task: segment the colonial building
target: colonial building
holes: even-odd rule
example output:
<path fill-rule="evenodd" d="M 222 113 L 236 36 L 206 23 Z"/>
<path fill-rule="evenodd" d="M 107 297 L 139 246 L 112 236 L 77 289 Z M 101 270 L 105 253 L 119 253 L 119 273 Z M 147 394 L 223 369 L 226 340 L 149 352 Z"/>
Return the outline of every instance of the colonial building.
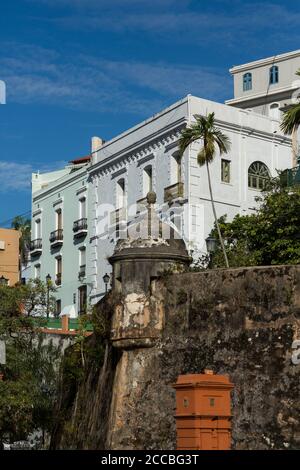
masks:
<path fill-rule="evenodd" d="M 261 114 L 276 118 L 280 118 L 283 111 L 292 103 L 293 97 L 297 99 L 300 94 L 300 77 L 296 77 L 296 73 L 300 68 L 300 49 L 292 52 L 282 54 L 233 67 L 229 70 L 233 76 L 234 82 L 234 98 L 226 101 L 226 104 L 245 109 L 250 109 Z"/>
<path fill-rule="evenodd" d="M 84 311 L 87 298 L 86 267 L 86 256 L 88 241 L 87 233 L 88 229 L 87 208 L 88 200 L 87 167 L 91 158 L 87 156 L 73 161 L 62 170 L 44 174 L 36 173 L 32 175 L 32 230 L 31 253 L 31 278 L 40 278 L 45 281 L 47 276 L 51 275 L 51 280 L 56 289 L 57 304 L 56 308 L 59 314 L 65 306 L 69 309 L 74 305 L 73 310 L 76 314 Z"/>
<path fill-rule="evenodd" d="M 231 140 L 231 151 L 221 159 L 218 154 L 211 166 L 212 184 L 218 218 L 226 214 L 229 220 L 237 214 L 251 213 L 257 205 L 256 200 L 267 179 L 277 175 L 277 171 L 292 167 L 291 140 L 281 133 L 279 115 L 262 112 L 255 100 L 246 106 L 244 101 L 222 104 L 189 95 L 181 100 L 105 143 L 94 138 L 90 157 L 73 161 L 69 166 L 59 172 L 33 175 L 32 229 L 33 235 L 32 250 L 33 264 L 32 275 L 44 278 L 49 273 L 57 285 L 57 310 L 73 311 L 75 315 L 83 311 L 87 300 L 93 304 L 103 296 L 107 287 L 105 274 L 111 272 L 108 258 L 112 255 L 117 238 L 127 237 L 127 230 L 133 230 L 131 223 L 138 213 L 144 214 L 147 193 L 151 191 L 157 194 L 157 210 L 161 218 L 170 222 L 177 234 L 184 239 L 191 254 L 196 259 L 207 250 L 205 240 L 214 225 L 206 169 L 197 165 L 197 154 L 201 145 L 195 144 L 188 148 L 181 160 L 178 154 L 178 141 L 182 129 L 195 121 L 195 116 L 215 112 L 216 124 Z M 239 85 L 235 82 L 235 99 L 239 99 Z"/>

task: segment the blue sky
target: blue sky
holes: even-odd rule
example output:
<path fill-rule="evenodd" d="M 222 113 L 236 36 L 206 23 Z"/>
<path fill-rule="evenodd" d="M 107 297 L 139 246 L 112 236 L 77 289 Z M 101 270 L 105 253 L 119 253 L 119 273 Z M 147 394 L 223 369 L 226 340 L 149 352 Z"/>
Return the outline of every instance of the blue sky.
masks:
<path fill-rule="evenodd" d="M 7 83 L 7 104 L 0 107 L 0 224 L 16 215 L 30 210 L 30 180 L 32 171 L 46 171 L 58 168 L 69 160 L 89 153 L 90 136 L 97 135 L 107 140 L 120 132 L 155 113 L 189 93 L 222 102 L 232 96 L 232 84 L 228 69 L 233 65 L 300 48 L 300 4 L 285 1 L 191 0 L 7 0 L 0 3 L 0 79 Z"/>

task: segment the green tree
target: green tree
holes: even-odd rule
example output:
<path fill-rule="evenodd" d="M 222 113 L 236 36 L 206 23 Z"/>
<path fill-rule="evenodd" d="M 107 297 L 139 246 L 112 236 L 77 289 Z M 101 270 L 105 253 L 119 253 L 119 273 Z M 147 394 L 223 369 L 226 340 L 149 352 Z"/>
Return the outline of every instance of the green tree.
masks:
<path fill-rule="evenodd" d="M 19 250 L 20 256 L 20 262 L 25 265 L 27 264 L 28 254 L 30 251 L 31 229 L 31 223 L 30 219 L 20 216 L 16 216 L 12 222 L 11 227 L 20 232 Z"/>
<path fill-rule="evenodd" d="M 5 343 L 6 359 L 5 363 L 0 365 L 1 371 L 4 375 L 4 380 L 0 380 L 0 445 L 2 441 L 11 442 L 26 439 L 29 433 L 38 430 L 45 432 L 50 431 L 53 423 L 53 409 L 56 398 L 58 378 L 58 367 L 60 356 L 60 350 L 50 342 L 45 342 L 44 337 L 37 327 L 43 325 L 38 320 L 23 313 L 23 306 L 29 293 L 24 291 L 24 286 L 18 285 L 14 287 L 0 286 L 0 340 Z"/>
<path fill-rule="evenodd" d="M 226 243 L 228 257 L 232 267 L 260 265 L 300 264 L 300 187 L 287 188 L 282 186 L 279 177 L 270 183 L 269 188 L 264 191 L 258 201 L 260 205 L 254 214 L 243 216 L 237 215 L 232 222 L 227 223 L 224 216 L 219 219 L 219 225 Z M 211 264 L 214 268 L 224 266 L 220 245 L 212 257 Z M 211 235 L 216 236 L 218 231 L 214 228 Z"/>
<path fill-rule="evenodd" d="M 196 122 L 189 127 L 182 130 L 180 139 L 179 140 L 179 151 L 180 157 L 182 157 L 186 149 L 194 142 L 200 141 L 202 146 L 197 155 L 197 159 L 199 166 L 206 165 L 208 180 L 212 208 L 216 227 L 226 266 L 229 267 L 229 265 L 225 247 L 219 225 L 214 202 L 211 179 L 209 165 L 215 157 L 217 148 L 219 150 L 219 154 L 222 155 L 228 153 L 230 146 L 230 139 L 215 126 L 215 116 L 213 112 L 205 116 L 196 117 Z"/>
<path fill-rule="evenodd" d="M 292 144 L 293 162 L 293 166 L 296 167 L 298 163 L 298 150 L 297 135 L 300 123 L 300 102 L 298 102 L 289 107 L 288 111 L 284 114 L 281 125 L 281 129 L 285 134 L 292 135 Z M 300 76 L 300 68 L 296 73 L 297 76 Z"/>

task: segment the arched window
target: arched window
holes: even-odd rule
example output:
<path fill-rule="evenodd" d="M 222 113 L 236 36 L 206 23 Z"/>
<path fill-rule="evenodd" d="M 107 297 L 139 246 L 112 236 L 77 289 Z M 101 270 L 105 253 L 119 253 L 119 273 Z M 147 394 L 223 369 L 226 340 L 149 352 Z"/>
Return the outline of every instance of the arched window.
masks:
<path fill-rule="evenodd" d="M 144 195 L 145 197 L 148 193 L 148 192 L 152 191 L 153 187 L 152 170 L 152 166 L 146 166 L 148 167 L 144 168 L 143 175 L 143 187 Z"/>
<path fill-rule="evenodd" d="M 270 105 L 269 112 L 270 117 L 277 119 L 280 119 L 280 115 L 279 104 L 277 103 L 273 103 Z"/>
<path fill-rule="evenodd" d="M 181 165 L 181 159 L 177 153 L 171 156 L 171 184 L 181 183 L 182 178 Z"/>
<path fill-rule="evenodd" d="M 251 73 L 247 73 L 243 75 L 243 91 L 247 91 L 252 90 L 252 75 Z"/>
<path fill-rule="evenodd" d="M 271 84 L 275 84 L 279 82 L 279 70 L 278 66 L 272 66 L 270 69 L 269 73 L 270 73 L 269 79 L 269 83 Z"/>
<path fill-rule="evenodd" d="M 257 161 L 251 164 L 248 170 L 248 184 L 249 188 L 252 188 L 260 190 L 265 188 L 266 184 L 269 180 L 270 178 L 270 174 L 268 168 L 264 163 Z"/>
<path fill-rule="evenodd" d="M 117 205 L 117 209 L 122 208 L 125 206 L 125 181 L 122 177 L 122 179 L 118 180 L 116 190 Z"/>

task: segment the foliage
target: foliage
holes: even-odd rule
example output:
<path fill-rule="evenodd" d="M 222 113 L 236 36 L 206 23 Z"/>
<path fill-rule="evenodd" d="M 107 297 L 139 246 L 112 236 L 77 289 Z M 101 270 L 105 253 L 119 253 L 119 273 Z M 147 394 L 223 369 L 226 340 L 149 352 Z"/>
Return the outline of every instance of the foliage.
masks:
<path fill-rule="evenodd" d="M 0 382 L 0 441 L 7 441 L 12 442 L 16 440 L 26 439 L 29 433 L 39 429 L 45 431 L 50 430 L 52 423 L 52 411 L 56 396 L 58 368 L 58 362 L 60 355 L 60 350 L 50 342 L 45 342 L 45 338 L 36 328 L 37 321 L 28 315 L 24 315 L 23 308 L 30 290 L 28 286 L 18 285 L 14 287 L 0 286 L 0 340 L 5 342 L 6 356 L 6 363 L 0 365 L 1 371 L 4 375 L 4 380 Z"/>
<path fill-rule="evenodd" d="M 27 265 L 27 256 L 30 251 L 31 229 L 31 223 L 30 219 L 20 216 L 16 216 L 12 222 L 11 227 L 20 232 L 19 250 L 21 263 Z"/>
<path fill-rule="evenodd" d="M 253 214 L 244 216 L 237 215 L 232 222 L 228 223 L 225 216 L 219 219 L 220 228 L 225 241 L 228 258 L 232 267 L 261 265 L 300 264 L 300 187 L 288 188 L 281 186 L 279 177 L 271 183 L 269 188 L 263 192 L 261 197 L 257 198 L 261 205 Z M 224 267 L 220 245 L 212 257 L 211 267 Z M 215 227 L 210 235 L 216 237 L 217 233 Z"/>

